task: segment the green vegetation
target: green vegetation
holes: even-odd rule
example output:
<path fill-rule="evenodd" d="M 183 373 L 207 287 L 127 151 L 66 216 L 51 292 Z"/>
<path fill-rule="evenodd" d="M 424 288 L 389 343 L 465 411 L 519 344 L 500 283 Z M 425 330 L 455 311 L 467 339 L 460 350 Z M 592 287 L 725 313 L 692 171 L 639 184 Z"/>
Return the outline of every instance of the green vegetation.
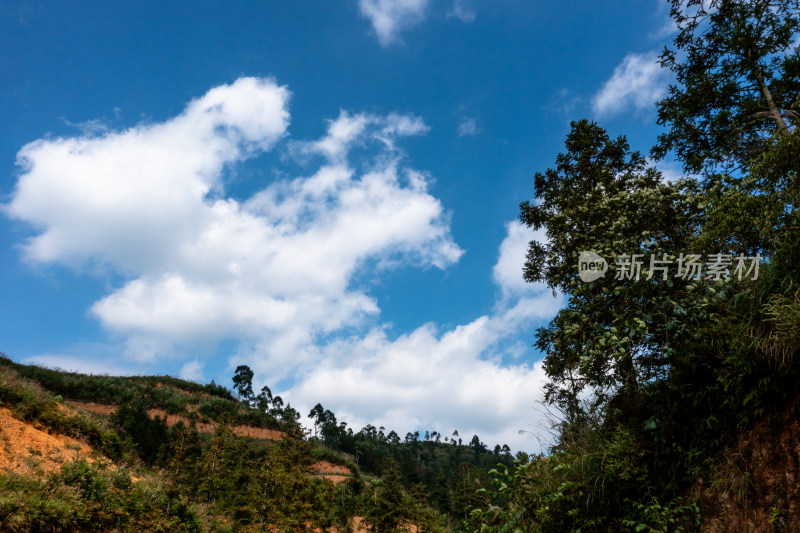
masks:
<path fill-rule="evenodd" d="M 157 531 L 198 532 L 202 530 L 202 524 L 197 512 L 183 497 L 159 481 L 147 479 L 133 483 L 127 470 L 121 468 L 115 471 L 101 470 L 83 460 L 64 464 L 60 472 L 41 478 L 24 477 L 17 474 L 0 474 L 0 530 L 5 531 Z"/>
<path fill-rule="evenodd" d="M 746 466 L 733 468 L 728 451 L 741 433 L 761 421 L 769 422 L 798 402 L 800 370 L 795 360 L 800 346 L 800 145 L 800 49 L 789 46 L 800 36 L 800 6 L 796 0 L 672 1 L 672 15 L 682 28 L 671 50 L 665 50 L 661 63 L 676 74 L 677 84 L 659 105 L 659 123 L 668 127 L 651 154 L 657 159 L 673 152 L 693 176 L 669 183 L 621 138 L 613 139 L 597 124 L 584 120 L 575 122 L 554 168 L 534 176 L 535 201 L 522 203 L 520 219 L 532 228 L 547 230 L 548 243 L 531 243 L 524 278 L 545 283 L 566 295 L 569 301 L 548 326 L 537 331 L 537 345 L 546 355 L 547 401 L 560 415 L 554 425 L 559 437 L 549 456 L 520 461 L 513 467 L 495 470 L 493 488 L 482 492 L 483 504 L 472 513 L 472 526 L 479 531 L 689 531 L 698 529 L 713 505 L 703 502 L 702 480 L 710 480 L 714 490 L 725 490 L 732 502 L 745 502 L 754 490 Z M 726 253 L 730 275 L 676 276 L 678 264 L 695 253 L 705 264 Z M 594 251 L 612 264 L 607 276 L 583 283 L 576 268 L 581 251 Z M 622 276 L 613 259 L 637 254 L 642 258 L 640 276 Z M 737 273 L 738 256 L 761 257 L 759 276 Z M 653 262 L 651 258 L 672 262 L 668 276 Z"/>
<path fill-rule="evenodd" d="M 650 154 L 657 160 L 674 153 L 690 176 L 670 183 L 621 137 L 613 140 L 603 128 L 587 120 L 575 121 L 553 168 L 534 175 L 534 200 L 521 205 L 520 219 L 530 227 L 547 231 L 547 243 L 532 243 L 523 275 L 530 282 L 544 282 L 567 297 L 569 303 L 536 336 L 547 374 L 546 402 L 555 414 L 556 441 L 546 456 L 512 455 L 507 446 L 490 449 L 475 435 L 466 443 L 458 433 L 398 433 L 369 425 L 356 432 L 318 403 L 308 415 L 314 425 L 313 437 L 299 426 L 300 414 L 267 387 L 253 391 L 253 372 L 242 364 L 232 376 L 236 394 L 217 384 L 203 386 L 171 378 L 89 376 L 18 364 L 0 357 L 0 405 L 34 426 L 82 439 L 115 463 L 103 467 L 78 459 L 47 475 L 0 474 L 0 529 L 10 531 L 265 531 L 348 530 L 359 516 L 375 531 L 396 531 L 414 523 L 422 531 L 543 532 L 698 531 L 713 510 L 713 494 L 724 493 L 733 508 L 755 496 L 751 470 L 733 450 L 738 437 L 762 423 L 774 421 L 800 406 L 800 211 L 800 48 L 800 1 L 794 0 L 672 0 L 672 15 L 681 28 L 672 48 L 664 51 L 661 63 L 675 74 L 676 84 L 659 106 L 658 122 L 667 128 Z M 609 260 L 642 257 L 641 270 L 623 276 L 619 266 L 595 281 L 581 282 L 576 267 L 582 251 L 591 251 Z M 800 505 L 798 493 L 773 494 L 764 515 L 775 529 L 799 525 L 788 511 Z M 112 416 L 104 418 L 64 408 L 65 399 L 119 406 Z M 692 254 L 707 264 L 725 259 L 728 274 L 695 276 L 685 270 Z M 236 436 L 241 425 L 283 431 L 285 438 L 273 441 Z M 312 468 L 323 459 L 351 472 L 336 484 Z M 179 423 L 152 414 L 153 408 L 174 417 Z"/>
<path fill-rule="evenodd" d="M 21 420 L 33 423 L 58 433 L 87 439 L 90 444 L 111 459 L 125 458 L 126 447 L 118 434 L 106 424 L 79 414 L 72 414 L 60 408 L 60 397 L 55 397 L 47 392 L 37 383 L 21 377 L 18 373 L 7 365 L 19 367 L 0 355 L 0 405 L 10 408 L 15 417 Z"/>
<path fill-rule="evenodd" d="M 69 435 L 86 442 L 114 463 L 89 463 L 81 457 L 63 464 L 60 471 L 35 475 L 18 473 L 0 474 L 0 529 L 7 531 L 80 531 L 116 529 L 122 531 L 262 531 L 269 526 L 277 531 L 305 531 L 310 528 L 346 530 L 360 517 L 373 531 L 396 531 L 412 524 L 424 531 L 466 531 L 468 514 L 479 502 L 476 489 L 489 483 L 488 469 L 500 463 L 510 466 L 514 460 L 507 445 L 490 451 L 476 435 L 466 444 L 456 434 L 444 438 L 438 432 L 410 433 L 402 441 L 395 432 L 368 426 L 355 433 L 318 404 L 311 413 L 319 436 L 310 436 L 298 425 L 299 414 L 264 387 L 259 395 L 253 394 L 251 369 L 239 366 L 234 377 L 237 395 L 219 386 L 205 387 L 172 378 L 90 376 L 19 364 L 0 356 L 0 407 L 10 408 L 15 417 L 53 433 Z M 275 441 L 236 436 L 234 430 L 242 424 L 255 428 L 279 428 L 286 437 Z M 89 402 L 115 408 L 109 416 L 94 415 L 68 407 L 67 401 Z M 340 474 L 314 473 L 318 463 L 339 468 Z M 41 452 L 18 442 L 24 453 L 40 457 Z M 198 428 L 204 418 L 214 424 L 203 433 Z M 160 411 L 177 418 L 169 424 Z"/>
<path fill-rule="evenodd" d="M 112 405 L 120 405 L 143 401 L 145 409 L 160 409 L 169 414 L 191 416 L 190 406 L 195 406 L 200 414 L 213 421 L 267 428 L 280 429 L 287 424 L 293 426 L 297 416 L 293 409 L 272 413 L 260 412 L 238 404 L 230 390 L 215 384 L 201 385 L 166 376 L 134 377 L 90 376 L 77 373 L 65 372 L 29 365 L 20 365 L 6 358 L 1 363 L 17 371 L 20 376 L 39 383 L 45 389 L 66 399 Z"/>
<path fill-rule="evenodd" d="M 407 491 L 413 491 L 440 512 L 451 519 L 451 527 L 466 521 L 472 508 L 479 503 L 476 490 L 489 483 L 488 471 L 499 464 L 511 465 L 514 459 L 507 445 L 497 446 L 491 451 L 476 434 L 468 443 L 464 443 L 455 430 L 451 436 L 445 436 L 436 431 L 428 431 L 421 437 L 419 432 L 407 433 L 402 440 L 395 432 L 368 425 L 356 433 L 343 422 L 338 423 L 334 414 L 317 403 L 308 416 L 314 421 L 316 436 L 311 440 L 324 443 L 327 448 L 352 456 L 363 472 L 390 479 L 397 475 Z"/>

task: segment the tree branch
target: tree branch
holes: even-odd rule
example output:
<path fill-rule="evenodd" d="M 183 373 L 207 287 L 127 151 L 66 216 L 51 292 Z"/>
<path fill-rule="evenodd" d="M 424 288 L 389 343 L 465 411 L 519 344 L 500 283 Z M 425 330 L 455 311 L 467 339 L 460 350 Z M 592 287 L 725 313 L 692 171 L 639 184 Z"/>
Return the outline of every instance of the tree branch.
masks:
<path fill-rule="evenodd" d="M 788 133 L 788 129 L 780 111 L 775 104 L 771 94 L 764 80 L 759 67 L 757 65 L 754 69 L 754 74 L 759 87 L 768 107 L 770 115 L 775 122 L 779 131 L 786 133 Z"/>

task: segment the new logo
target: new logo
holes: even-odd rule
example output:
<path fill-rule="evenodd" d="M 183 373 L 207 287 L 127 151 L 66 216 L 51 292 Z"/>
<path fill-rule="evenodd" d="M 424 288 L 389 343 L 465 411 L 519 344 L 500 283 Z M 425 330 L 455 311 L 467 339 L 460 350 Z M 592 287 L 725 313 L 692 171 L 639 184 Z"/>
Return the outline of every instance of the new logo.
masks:
<path fill-rule="evenodd" d="M 603 277 L 608 269 L 608 264 L 605 259 L 593 252 L 589 251 L 584 251 L 580 253 L 578 267 L 580 279 L 585 282 L 590 282 Z"/>

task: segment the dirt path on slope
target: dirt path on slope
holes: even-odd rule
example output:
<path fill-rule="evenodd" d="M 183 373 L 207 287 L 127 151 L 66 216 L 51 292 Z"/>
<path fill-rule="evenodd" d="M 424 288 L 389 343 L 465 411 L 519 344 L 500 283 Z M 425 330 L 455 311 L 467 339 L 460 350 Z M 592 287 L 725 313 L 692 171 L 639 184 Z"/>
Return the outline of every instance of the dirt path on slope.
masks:
<path fill-rule="evenodd" d="M 266 440 L 281 440 L 285 438 L 286 434 L 278 430 L 263 428 L 259 428 L 243 425 L 239 425 L 231 428 L 234 435 L 249 437 Z M 107 416 L 114 413 L 117 409 L 116 405 L 99 404 L 92 402 L 68 401 L 70 405 L 91 412 Z M 167 425 L 171 427 L 176 425 L 181 421 L 188 427 L 191 423 L 187 417 L 181 415 L 169 414 L 165 411 L 160 409 L 151 409 L 147 412 L 152 419 L 158 416 L 164 419 Z M 216 421 L 202 422 L 195 421 L 195 426 L 200 433 L 214 433 L 218 425 Z"/>

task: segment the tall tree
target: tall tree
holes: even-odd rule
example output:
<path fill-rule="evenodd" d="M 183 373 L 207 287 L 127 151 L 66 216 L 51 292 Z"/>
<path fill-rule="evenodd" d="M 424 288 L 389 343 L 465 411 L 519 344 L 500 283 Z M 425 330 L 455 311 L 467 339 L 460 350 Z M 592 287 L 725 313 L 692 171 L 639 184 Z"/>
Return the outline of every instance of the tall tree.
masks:
<path fill-rule="evenodd" d="M 390 461 L 383 473 L 383 476 L 376 488 L 374 496 L 368 508 L 367 519 L 373 531 L 380 533 L 393 532 L 398 530 L 404 521 L 410 519 L 411 511 L 409 499 L 402 485 L 397 463 Z"/>
<path fill-rule="evenodd" d="M 321 432 L 322 426 L 325 418 L 324 413 L 325 411 L 321 404 L 322 403 L 317 403 L 311 410 L 308 415 L 308 418 L 310 418 L 314 421 L 315 435 L 316 437 Z"/>
<path fill-rule="evenodd" d="M 255 399 L 256 408 L 261 412 L 265 413 L 269 412 L 271 403 L 273 402 L 273 396 L 271 391 L 268 386 L 265 385 L 261 390 L 261 391 Z"/>
<path fill-rule="evenodd" d="M 490 504 L 480 531 L 669 530 L 681 527 L 674 506 L 714 467 L 715 457 L 748 423 L 782 411 L 798 400 L 800 343 L 800 136 L 797 132 L 800 88 L 800 56 L 789 46 L 800 38 L 798 0 L 672 0 L 672 14 L 680 29 L 672 50 L 665 50 L 661 64 L 675 72 L 676 83 L 659 106 L 659 122 L 668 128 L 652 152 L 658 159 L 673 151 L 686 170 L 700 175 L 668 184 L 637 154 L 630 151 L 623 137 L 612 141 L 601 127 L 586 121 L 575 122 L 554 168 L 535 175 L 535 200 L 521 205 L 521 219 L 533 228 L 546 230 L 547 241 L 531 243 L 524 273 L 526 280 L 544 282 L 567 297 L 568 303 L 548 326 L 537 331 L 537 346 L 546 352 L 547 398 L 568 410 L 550 460 L 534 461 L 500 477 L 499 501 L 504 510 Z M 698 252 L 706 264 L 709 253 L 765 255 L 760 277 L 738 280 L 733 263 L 727 276 L 704 269 L 702 276 L 680 276 L 680 260 Z M 609 263 L 606 275 L 579 276 L 579 252 L 588 251 L 586 265 Z M 596 410 L 586 413 L 577 400 L 594 393 Z M 633 256 L 643 256 L 637 277 L 630 275 Z M 669 513 L 642 513 L 643 509 L 670 509 Z"/>
<path fill-rule="evenodd" d="M 252 381 L 255 373 L 246 365 L 238 365 L 232 380 L 234 384 L 234 387 L 237 391 L 241 399 L 243 399 L 249 402 L 253 399 L 254 394 L 253 390 Z"/>
<path fill-rule="evenodd" d="M 599 405 L 612 393 L 634 393 L 640 384 L 662 377 L 672 363 L 673 343 L 687 326 L 688 286 L 696 283 L 687 277 L 676 278 L 680 253 L 689 253 L 699 211 L 692 182 L 666 183 L 657 170 L 648 167 L 642 155 L 631 151 L 625 138 L 611 139 L 599 125 L 585 120 L 574 122 L 565 143 L 566 151 L 556 157 L 556 167 L 534 176 L 535 201 L 521 203 L 520 221 L 535 229 L 546 229 L 547 242 L 531 241 L 523 275 L 528 282 L 542 282 L 568 296 L 568 303 L 548 326 L 537 331 L 537 345 L 546 355 L 544 367 L 551 380 L 546 389 L 547 398 L 568 411 L 578 409 L 578 397 L 588 387 L 594 391 Z M 577 271 L 581 252 L 596 253 L 609 264 L 605 276 L 590 282 L 582 282 Z"/>
<path fill-rule="evenodd" d="M 723 251 L 736 249 L 771 257 L 785 240 L 788 245 L 800 238 L 797 231 L 798 181 L 796 175 L 798 144 L 797 126 L 800 116 L 800 0 L 672 0 L 672 15 L 680 30 L 671 49 L 665 49 L 660 63 L 675 74 L 676 84 L 671 87 L 668 97 L 659 103 L 659 124 L 668 127 L 651 153 L 658 159 L 673 151 L 688 172 L 703 173 L 704 199 L 707 211 L 701 242 L 703 246 Z"/>
<path fill-rule="evenodd" d="M 797 130 L 800 92 L 800 57 L 796 42 L 800 25 L 800 0 L 671 0 L 671 14 L 680 29 L 673 48 L 664 50 L 660 63 L 673 72 L 677 83 L 669 88 L 669 96 L 659 103 L 658 123 L 668 127 L 652 154 L 659 159 L 673 150 L 687 170 L 695 173 L 723 168 L 729 171 L 741 170 L 763 149 L 765 141 L 774 133 L 789 134 Z"/>

